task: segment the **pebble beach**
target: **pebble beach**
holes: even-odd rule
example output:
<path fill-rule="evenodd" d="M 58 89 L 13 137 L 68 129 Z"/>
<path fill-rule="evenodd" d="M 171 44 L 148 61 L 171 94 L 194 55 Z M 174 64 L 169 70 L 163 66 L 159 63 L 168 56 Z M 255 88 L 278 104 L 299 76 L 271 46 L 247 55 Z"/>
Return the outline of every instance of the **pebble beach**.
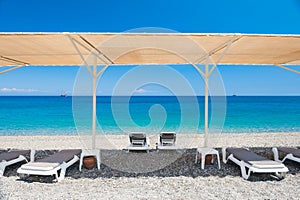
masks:
<path fill-rule="evenodd" d="M 240 174 L 240 168 L 232 162 L 225 164 L 221 163 L 221 170 L 217 169 L 217 163 L 206 165 L 204 170 L 200 170 L 200 162 L 195 163 L 196 150 L 199 145 L 199 141 L 203 140 L 202 135 L 177 135 L 178 151 L 155 151 L 156 137 L 150 137 L 150 144 L 152 148 L 148 154 L 143 152 L 127 152 L 128 138 L 124 136 L 105 136 L 106 140 L 102 139 L 105 148 L 101 149 L 101 169 L 94 168 L 90 170 L 84 168 L 80 173 L 77 162 L 67 170 L 66 178 L 62 182 L 56 183 L 53 177 L 31 176 L 23 180 L 19 178 L 16 172 L 23 163 L 15 164 L 7 168 L 3 177 L 0 177 L 0 199 L 300 199 L 300 194 L 296 191 L 300 191 L 300 164 L 292 161 L 284 162 L 289 169 L 289 171 L 283 180 L 269 174 L 252 174 L 249 180 L 244 180 Z M 229 134 L 219 135 L 212 145 L 221 153 L 221 148 L 226 146 L 245 147 L 265 157 L 273 158 L 271 148 L 275 146 L 291 146 L 299 148 L 300 140 L 300 133 L 270 133 L 248 134 Z M 36 159 L 42 158 L 64 148 L 83 148 L 82 138 L 74 136 L 1 136 L 1 153 L 12 148 L 21 149 L 36 148 Z"/>

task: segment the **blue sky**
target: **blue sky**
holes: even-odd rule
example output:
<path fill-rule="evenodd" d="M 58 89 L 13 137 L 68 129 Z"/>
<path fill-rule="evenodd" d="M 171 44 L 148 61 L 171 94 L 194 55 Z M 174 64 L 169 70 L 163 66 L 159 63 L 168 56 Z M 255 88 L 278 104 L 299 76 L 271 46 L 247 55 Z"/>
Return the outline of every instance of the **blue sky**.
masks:
<path fill-rule="evenodd" d="M 285 1 L 277 0 L 249 0 L 241 1 L 235 0 L 221 1 L 197 1 L 160 1 L 156 0 L 148 1 L 134 0 L 124 1 L 60 1 L 56 0 L 48 1 L 26 0 L 0 0 L 0 32 L 121 32 L 142 27 L 155 27 L 168 28 L 180 32 L 221 33 L 258 33 L 287 34 L 300 34 L 300 0 L 289 0 Z M 237 67 L 219 66 L 219 70 L 222 76 L 227 95 L 300 95 L 300 76 L 275 67 Z M 71 93 L 78 68 L 58 67 L 29 67 L 11 72 L 0 76 L 0 95 L 58 95 L 64 91 Z M 122 70 L 116 74 L 117 68 L 112 68 L 107 71 L 101 80 L 101 85 L 98 90 L 98 94 L 108 95 L 122 74 Z M 197 94 L 202 95 L 203 91 L 201 78 L 195 74 L 192 68 L 186 67 L 179 70 L 191 83 Z M 147 91 L 151 95 L 162 95 L 168 93 L 165 89 L 155 86 L 148 86 L 139 92 Z"/>

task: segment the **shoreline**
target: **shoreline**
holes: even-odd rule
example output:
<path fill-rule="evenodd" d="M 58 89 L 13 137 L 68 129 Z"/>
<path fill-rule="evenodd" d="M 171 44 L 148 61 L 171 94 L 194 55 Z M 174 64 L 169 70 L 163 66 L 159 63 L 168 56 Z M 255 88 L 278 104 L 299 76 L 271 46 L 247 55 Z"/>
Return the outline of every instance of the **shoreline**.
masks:
<path fill-rule="evenodd" d="M 300 145 L 300 132 L 286 132 L 284 133 L 281 132 L 277 133 L 255 133 L 247 134 L 249 133 L 219 134 L 214 135 L 209 133 L 208 140 L 208 145 L 215 148 L 228 147 L 263 147 L 286 146 L 292 146 L 296 147 Z M 0 136 L 0 143 L 1 149 L 29 149 L 45 150 L 62 149 L 66 148 L 68 149 L 72 148 L 91 149 L 91 136 Z M 96 135 L 96 148 L 101 149 L 125 149 L 129 144 L 128 135 Z M 176 142 L 179 149 L 195 148 L 202 147 L 204 142 L 204 134 L 177 134 Z M 158 135 L 148 135 L 151 149 L 155 149 L 158 139 Z"/>

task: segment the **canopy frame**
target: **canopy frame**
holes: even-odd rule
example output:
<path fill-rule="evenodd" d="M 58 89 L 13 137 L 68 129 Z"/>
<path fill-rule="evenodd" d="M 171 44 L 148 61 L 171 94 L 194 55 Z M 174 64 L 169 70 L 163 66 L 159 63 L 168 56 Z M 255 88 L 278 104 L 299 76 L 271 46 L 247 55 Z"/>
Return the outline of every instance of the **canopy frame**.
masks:
<path fill-rule="evenodd" d="M 97 114 L 96 107 L 97 101 L 96 96 L 98 79 L 110 65 L 112 65 L 115 63 L 111 59 L 97 48 L 85 39 L 83 37 L 83 41 L 93 48 L 88 50 L 94 55 L 94 61 L 93 70 L 91 70 L 84 57 L 76 44 L 83 45 L 75 39 L 68 35 L 68 37 L 71 41 L 73 45 L 83 62 L 86 66 L 93 79 L 93 102 L 92 125 L 92 149 L 96 149 L 96 124 L 97 120 L 96 118 Z M 223 57 L 234 42 L 238 41 L 242 37 L 236 36 L 231 39 L 225 42 L 221 45 L 217 47 L 207 54 L 204 58 L 206 60 L 205 65 L 205 72 L 195 63 L 189 63 L 203 76 L 205 83 L 205 102 L 204 133 L 204 147 L 208 147 L 208 137 L 209 125 L 208 120 L 209 112 L 208 107 L 209 85 L 209 78 L 213 72 L 216 68 L 218 63 Z M 97 72 L 97 58 L 104 60 L 100 57 L 94 52 L 94 50 L 101 55 L 102 55 L 109 61 L 100 72 Z M 210 69 L 209 67 L 210 63 L 208 61 L 213 58 L 211 56 L 220 51 L 223 51 L 218 57 L 216 63 L 215 61 Z M 203 61 L 202 59 L 198 60 L 198 64 Z"/>
<path fill-rule="evenodd" d="M 208 147 L 208 134 L 209 126 L 208 119 L 209 113 L 208 106 L 209 86 L 209 78 L 213 72 L 216 68 L 218 63 L 223 57 L 226 53 L 232 44 L 237 41 L 240 37 L 237 36 L 225 42 L 222 46 L 218 47 L 212 51 L 207 54 L 207 56 L 205 66 L 205 71 L 203 72 L 200 67 L 196 64 L 191 63 L 197 71 L 201 74 L 204 79 L 205 83 L 204 88 L 205 86 L 205 105 L 204 112 L 205 110 L 204 119 L 204 147 Z M 212 59 L 211 56 L 216 53 L 220 51 L 222 50 L 224 50 L 223 51 L 219 57 L 218 57 L 216 62 L 213 62 L 213 65 L 210 70 L 209 68 L 209 59 Z M 201 59 L 200 63 L 202 61 Z"/>
<path fill-rule="evenodd" d="M 96 96 L 97 90 L 97 83 L 99 78 L 105 71 L 109 66 L 109 64 L 105 65 L 98 73 L 97 66 L 98 68 L 97 62 L 97 58 L 101 59 L 102 61 L 104 60 L 95 53 L 92 51 L 94 50 L 97 49 L 96 51 L 101 54 L 110 61 L 111 64 L 113 64 L 113 62 L 99 50 L 95 47 L 93 45 L 89 45 L 94 49 L 92 50 L 89 50 L 91 54 L 95 57 L 94 58 L 93 68 L 91 69 L 90 65 L 88 65 L 81 52 L 76 44 L 83 45 L 75 39 L 68 35 L 69 38 L 77 52 L 80 56 L 85 65 L 89 72 L 92 77 L 93 81 L 93 89 L 92 87 L 93 95 L 92 93 L 93 97 L 92 103 L 93 101 L 92 112 L 92 149 L 95 149 L 96 147 L 96 133 L 97 113 L 97 94 Z M 86 43 L 90 44 L 89 42 L 84 40 Z"/>
<path fill-rule="evenodd" d="M 276 64 L 278 65 L 274 65 L 282 69 L 289 71 L 293 73 L 295 73 L 299 75 L 300 75 L 300 71 L 293 69 L 290 68 L 280 64 Z"/>
<path fill-rule="evenodd" d="M 28 65 L 19 65 L 15 67 L 9 67 L 11 68 L 1 71 L 0 70 L 0 75 L 3 74 L 7 73 L 8 72 L 22 68 Z"/>

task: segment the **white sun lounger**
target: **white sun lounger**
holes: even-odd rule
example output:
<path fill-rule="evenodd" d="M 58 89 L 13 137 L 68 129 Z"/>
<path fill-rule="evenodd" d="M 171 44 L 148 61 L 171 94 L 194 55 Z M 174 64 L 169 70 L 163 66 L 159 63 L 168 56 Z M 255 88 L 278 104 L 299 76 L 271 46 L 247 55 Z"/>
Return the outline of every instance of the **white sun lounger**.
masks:
<path fill-rule="evenodd" d="M 29 154 L 30 152 L 30 161 L 33 161 L 34 159 L 34 150 L 10 150 L 12 151 L 5 152 L 0 154 L 0 176 L 3 176 L 5 169 L 7 166 L 23 161 L 29 162 L 28 161 L 25 156 Z"/>
<path fill-rule="evenodd" d="M 21 174 L 30 175 L 44 175 L 46 176 L 55 175 L 56 180 L 59 182 L 65 178 L 65 174 L 68 167 L 69 167 L 79 160 L 78 156 L 82 153 L 80 149 L 71 149 L 69 150 L 62 150 L 54 154 L 42 159 L 40 159 L 34 162 L 30 162 L 21 166 L 17 171 L 17 173 Z M 58 175 L 58 170 L 61 170 L 60 175 Z"/>
<path fill-rule="evenodd" d="M 251 173 L 251 172 L 256 173 L 275 173 L 277 177 L 283 178 L 288 170 L 288 168 L 283 164 L 279 162 L 267 159 L 267 158 L 260 156 L 244 148 L 223 148 L 222 150 L 223 160 L 224 163 L 227 163 L 228 160 L 234 161 L 233 162 L 240 166 L 241 170 L 242 176 L 244 179 L 248 179 Z M 227 158 L 225 157 L 228 152 L 229 156 Z M 245 170 L 248 169 L 248 172 Z"/>
<path fill-rule="evenodd" d="M 158 144 L 157 148 L 160 150 L 161 149 L 168 150 L 172 150 L 177 149 L 176 144 L 176 133 L 174 132 L 161 132 L 158 140 Z"/>
<path fill-rule="evenodd" d="M 129 134 L 130 146 L 129 144 L 128 149 L 127 147 L 128 151 L 133 150 L 143 150 L 149 152 L 149 147 L 148 140 L 145 133 L 133 132 Z"/>
<path fill-rule="evenodd" d="M 297 162 L 300 163 L 300 149 L 288 147 L 277 147 L 279 148 L 274 147 L 273 149 L 272 147 L 272 150 L 274 154 L 274 160 L 276 161 L 283 162 L 287 159 L 289 159 Z M 279 152 L 286 154 L 284 158 L 281 161 L 279 158 Z"/>

